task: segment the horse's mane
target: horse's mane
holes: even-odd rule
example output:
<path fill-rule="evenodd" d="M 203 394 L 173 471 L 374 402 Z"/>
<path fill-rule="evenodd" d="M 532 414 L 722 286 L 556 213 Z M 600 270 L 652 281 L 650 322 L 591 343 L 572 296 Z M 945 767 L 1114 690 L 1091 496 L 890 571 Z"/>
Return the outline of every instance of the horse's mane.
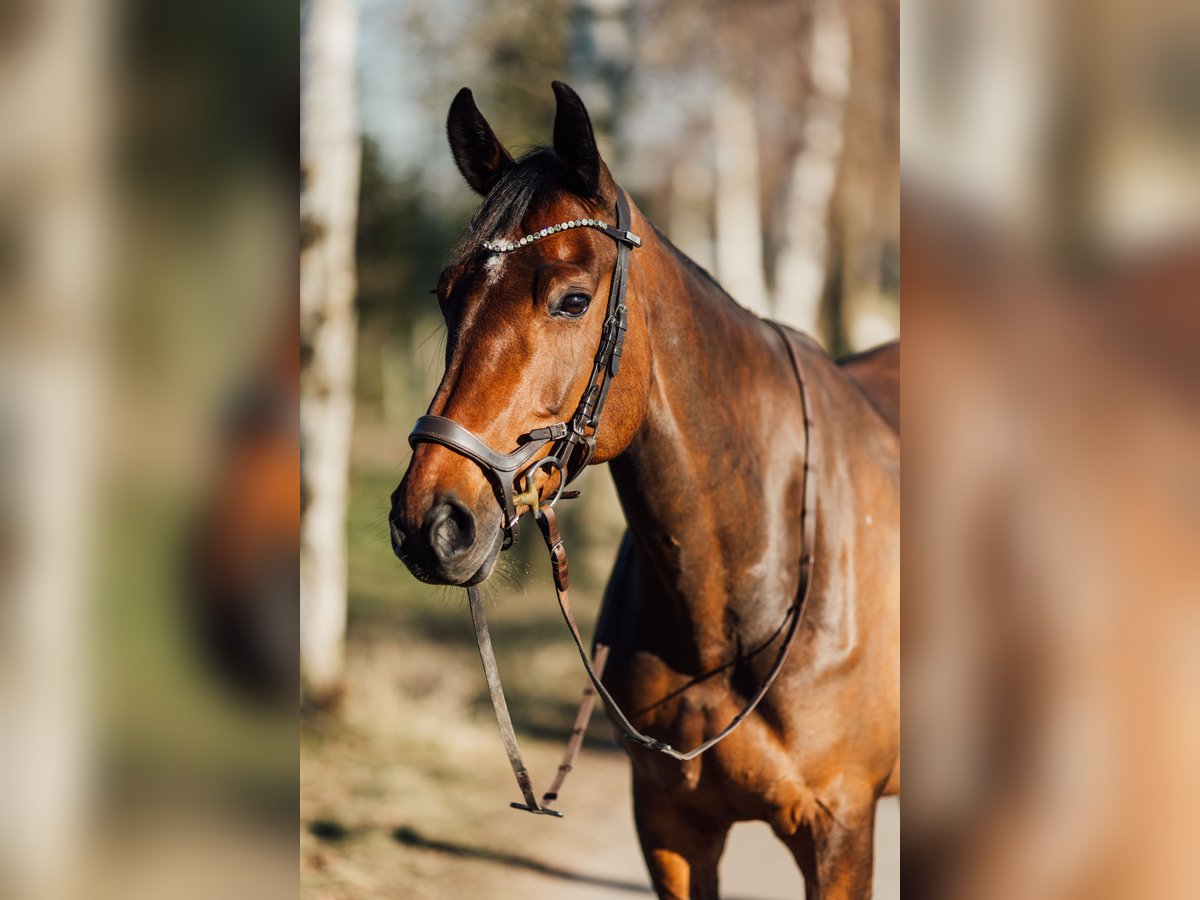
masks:
<path fill-rule="evenodd" d="M 469 222 L 462 238 L 453 253 L 449 267 L 460 267 L 477 253 L 484 241 L 507 234 L 517 229 L 530 207 L 539 197 L 567 189 L 563 176 L 562 166 L 552 148 L 539 145 L 523 155 L 501 175 Z"/>

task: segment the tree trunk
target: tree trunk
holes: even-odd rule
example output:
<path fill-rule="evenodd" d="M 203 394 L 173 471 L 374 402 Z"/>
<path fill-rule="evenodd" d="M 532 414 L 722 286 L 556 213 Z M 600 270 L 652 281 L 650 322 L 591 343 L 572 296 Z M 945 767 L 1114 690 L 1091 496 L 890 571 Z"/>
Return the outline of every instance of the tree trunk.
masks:
<path fill-rule="evenodd" d="M 803 143 L 793 160 L 783 221 L 783 237 L 776 261 L 774 314 L 777 319 L 820 338 L 821 302 L 826 291 L 830 254 L 829 232 L 831 207 L 843 145 L 843 113 L 850 86 L 850 37 L 840 0 L 817 0 L 812 7 L 809 64 L 810 94 L 805 105 Z"/>
<path fill-rule="evenodd" d="M 713 125 L 716 168 L 715 210 L 717 275 L 722 285 L 740 304 L 761 315 L 768 315 L 768 300 L 764 274 L 762 219 L 759 192 L 759 155 L 753 95 L 747 90 L 728 81 L 717 89 L 713 110 Z"/>
<path fill-rule="evenodd" d="M 4 550 L 0 573 L 0 746 L 5 761 L 0 770 L 0 894 L 41 900 L 86 894 L 80 876 L 89 799 L 90 752 L 88 631 L 101 468 L 105 362 L 105 310 L 109 254 L 104 239 L 111 232 L 106 193 L 107 116 L 110 111 L 106 4 L 56 0 L 38 4 L 20 35 L 20 52 L 10 53 L 0 112 L 6 124 L 2 179 L 13 199 L 6 244 L 16 255 L 5 265 L 0 352 L 4 375 L 0 413 L 5 465 L 0 468 L 0 519 Z"/>
<path fill-rule="evenodd" d="M 690 148 L 685 147 L 672 170 L 667 234 L 676 246 L 699 265 L 712 272 L 715 268 L 713 257 L 714 238 L 711 224 L 713 200 L 711 170 L 696 159 Z"/>
<path fill-rule="evenodd" d="M 619 139 L 617 115 L 626 105 L 626 89 L 633 63 L 633 39 L 630 32 L 628 0 L 577 0 L 572 6 L 569 51 L 571 80 L 586 104 L 605 158 L 610 166 L 618 166 L 622 155 Z"/>
<path fill-rule="evenodd" d="M 894 295 L 899 290 L 887 261 L 899 251 L 899 161 L 897 157 L 899 89 L 898 6 L 890 4 L 851 4 L 846 7 L 852 45 L 851 82 L 844 127 L 845 141 L 837 201 L 843 251 L 842 282 L 842 328 L 849 350 L 860 350 L 894 338 L 899 332 L 899 308 Z"/>
<path fill-rule="evenodd" d="M 351 435 L 353 423 L 356 336 L 355 299 L 355 237 L 360 168 L 360 146 L 356 118 L 355 73 L 356 16 L 352 0 L 311 0 L 304 35 L 301 153 L 304 181 L 301 207 L 304 241 L 301 251 L 301 307 L 303 339 L 308 349 L 302 380 L 301 408 L 302 458 L 301 599 L 301 681 L 306 699 L 317 704 L 329 704 L 340 692 L 347 599 L 347 543 L 345 529 Z"/>

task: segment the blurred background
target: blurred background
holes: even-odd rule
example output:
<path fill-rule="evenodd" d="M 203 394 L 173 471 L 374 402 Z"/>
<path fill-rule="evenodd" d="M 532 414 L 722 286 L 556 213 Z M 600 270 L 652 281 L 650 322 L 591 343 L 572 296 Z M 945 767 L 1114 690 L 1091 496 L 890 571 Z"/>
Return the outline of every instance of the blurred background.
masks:
<path fill-rule="evenodd" d="M 420 585 L 392 555 L 386 521 L 390 495 L 408 466 L 407 434 L 442 376 L 444 333 L 432 287 L 479 200 L 462 181 L 446 144 L 445 119 L 452 97 L 465 84 L 503 142 L 516 154 L 550 141 L 555 107 L 550 81 L 561 78 L 581 92 L 608 165 L 645 213 L 745 306 L 808 330 L 836 354 L 894 339 L 899 325 L 898 4 L 833 0 L 637 3 L 626 0 L 545 0 L 500 6 L 469 0 L 312 0 L 304 7 L 302 273 L 304 485 L 302 655 L 306 709 L 302 727 L 302 889 L 313 898 L 406 896 L 605 897 L 649 890 L 630 814 L 628 764 L 600 713 L 564 793 L 565 820 L 550 822 L 510 811 L 513 790 L 481 673 L 463 592 Z M 553 773 L 585 680 L 556 611 L 547 567 L 535 532 L 505 557 L 505 569 L 486 584 L 498 657 L 522 746 L 539 778 Z M 583 496 L 562 513 L 581 625 L 588 633 L 625 525 L 607 471 L 598 468 L 580 479 Z M 764 827 L 738 826 L 723 874 L 733 897 L 791 897 L 803 890 L 789 853 Z M 880 896 L 898 896 L 898 808 L 890 802 L 881 834 Z"/>
<path fill-rule="evenodd" d="M 1200 17 L 1195 3 L 953 2 L 914 0 L 904 7 L 901 45 L 904 296 L 904 625 L 905 887 L 921 898 L 1040 898 L 1195 897 L 1200 886 L 1197 870 L 1200 728 L 1200 481 L 1200 393 Z"/>
<path fill-rule="evenodd" d="M 275 2 L 156 3 L 40 0 L 5 3 L 0 18 L 0 394 L 0 897 L 294 897 L 297 752 L 295 739 L 298 482 L 295 228 L 298 29 L 293 7 Z"/>

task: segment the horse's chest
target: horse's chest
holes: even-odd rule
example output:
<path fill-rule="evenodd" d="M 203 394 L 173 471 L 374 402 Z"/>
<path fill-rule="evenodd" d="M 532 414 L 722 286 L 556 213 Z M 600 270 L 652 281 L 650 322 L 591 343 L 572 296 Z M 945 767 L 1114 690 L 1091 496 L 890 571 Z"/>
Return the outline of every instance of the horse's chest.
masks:
<path fill-rule="evenodd" d="M 772 812 L 795 804 L 799 777 L 794 759 L 761 716 L 754 714 L 718 745 L 693 760 L 683 762 L 633 744 L 628 749 L 635 770 L 683 805 L 722 809 L 735 818 L 772 818 Z M 724 728 L 741 709 L 723 678 L 684 687 L 666 678 L 643 678 L 638 687 L 630 691 L 636 709 L 650 710 L 635 720 L 635 725 L 685 751 L 699 745 L 708 737 Z"/>
<path fill-rule="evenodd" d="M 768 617 L 759 623 L 727 614 L 736 598 L 720 591 L 713 595 L 713 614 L 695 617 L 684 641 L 679 623 L 660 619 L 670 604 L 661 596 L 648 597 L 634 588 L 634 581 L 626 570 L 628 591 L 610 615 L 607 637 L 613 649 L 606 678 L 617 700 L 639 730 L 686 752 L 728 727 L 768 672 L 770 658 L 747 670 L 729 668 L 728 662 L 738 659 L 746 648 L 760 645 L 753 635 L 774 633 L 779 623 Z M 625 744 L 639 779 L 648 779 L 682 805 L 724 810 L 734 818 L 774 818 L 771 812 L 795 803 L 792 787 L 800 780 L 795 753 L 787 749 L 768 722 L 791 722 L 793 710 L 777 706 L 783 691 L 766 695 L 761 706 L 729 736 L 696 759 L 684 762 L 634 744 Z M 763 597 L 778 592 L 778 586 L 753 583 L 758 606 Z M 695 647 L 705 645 L 712 660 L 697 664 Z M 703 589 L 694 591 L 693 609 L 705 609 Z M 753 636 L 737 639 L 738 628 Z M 741 585 L 749 590 L 752 582 L 747 576 Z"/>

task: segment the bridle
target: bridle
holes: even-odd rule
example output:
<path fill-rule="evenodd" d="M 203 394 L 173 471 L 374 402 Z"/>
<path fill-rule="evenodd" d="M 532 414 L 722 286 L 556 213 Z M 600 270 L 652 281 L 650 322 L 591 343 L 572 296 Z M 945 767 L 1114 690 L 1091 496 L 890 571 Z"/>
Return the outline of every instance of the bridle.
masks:
<path fill-rule="evenodd" d="M 556 469 L 560 476 L 551 507 L 563 496 L 565 486 L 587 467 L 595 452 L 595 436 L 612 382 L 618 373 L 627 325 L 626 293 L 628 281 L 630 248 L 641 247 L 641 238 L 629 231 L 630 211 L 625 191 L 617 187 L 617 227 L 589 218 L 573 220 L 545 228 L 514 241 L 482 243 L 486 250 L 507 254 L 554 234 L 580 227 L 596 229 L 617 242 L 617 255 L 612 274 L 605 322 L 589 380 L 571 419 L 531 431 L 517 438 L 518 449 L 508 454 L 499 453 L 466 428 L 449 419 L 432 414 L 417 419 L 408 441 L 415 448 L 418 443 L 438 443 L 474 461 L 487 477 L 504 512 L 504 538 L 501 550 L 508 549 L 519 535 L 517 506 L 525 505 L 535 511 L 541 504 L 534 482 L 538 470 Z M 534 457 L 546 444 L 553 444 L 549 454 L 531 463 Z M 526 490 L 516 495 L 515 484 L 524 481 Z"/>
<path fill-rule="evenodd" d="M 594 705 L 595 693 L 599 692 L 631 742 L 681 761 L 694 759 L 727 737 L 753 712 L 780 673 L 796 636 L 811 584 L 815 535 L 815 498 L 809 486 L 815 467 L 811 407 L 796 351 L 785 329 L 773 322 L 766 322 L 783 337 L 800 390 L 804 414 L 805 462 L 802 491 L 803 552 L 796 601 L 788 608 L 783 644 L 765 679 L 745 706 L 722 731 L 685 753 L 638 731 L 601 682 L 609 648 L 597 641 L 593 660 L 586 649 L 569 604 L 569 573 L 565 548 L 559 533 L 554 507 L 559 499 L 578 495 L 563 489 L 589 464 L 595 453 L 595 437 L 611 385 L 618 372 L 627 325 L 626 295 L 630 249 L 642 246 L 641 238 L 629 231 L 630 211 L 626 194 L 616 187 L 616 227 L 595 219 L 570 220 L 512 241 L 484 241 L 483 248 L 494 253 L 508 253 L 560 232 L 579 227 L 597 229 L 617 242 L 617 258 L 613 268 L 606 317 L 589 381 L 571 419 L 531 431 L 517 438 L 518 449 L 508 454 L 497 452 L 470 430 L 447 418 L 428 414 L 418 419 L 408 439 L 414 450 L 421 443 L 436 443 L 474 461 L 489 480 L 504 514 L 502 551 L 510 548 L 519 534 L 517 507 L 526 506 L 533 513 L 549 552 L 558 604 L 589 678 L 561 764 L 550 787 L 538 801 L 522 758 L 506 703 L 478 587 L 466 588 L 479 652 L 503 744 L 525 801 L 510 806 L 537 814 L 561 817 L 562 813 L 551 808 L 579 750 Z M 544 504 L 535 483 L 536 473 L 547 467 L 559 471 L 559 481 L 552 498 Z M 538 451 L 550 444 L 549 454 L 535 460 Z"/>

